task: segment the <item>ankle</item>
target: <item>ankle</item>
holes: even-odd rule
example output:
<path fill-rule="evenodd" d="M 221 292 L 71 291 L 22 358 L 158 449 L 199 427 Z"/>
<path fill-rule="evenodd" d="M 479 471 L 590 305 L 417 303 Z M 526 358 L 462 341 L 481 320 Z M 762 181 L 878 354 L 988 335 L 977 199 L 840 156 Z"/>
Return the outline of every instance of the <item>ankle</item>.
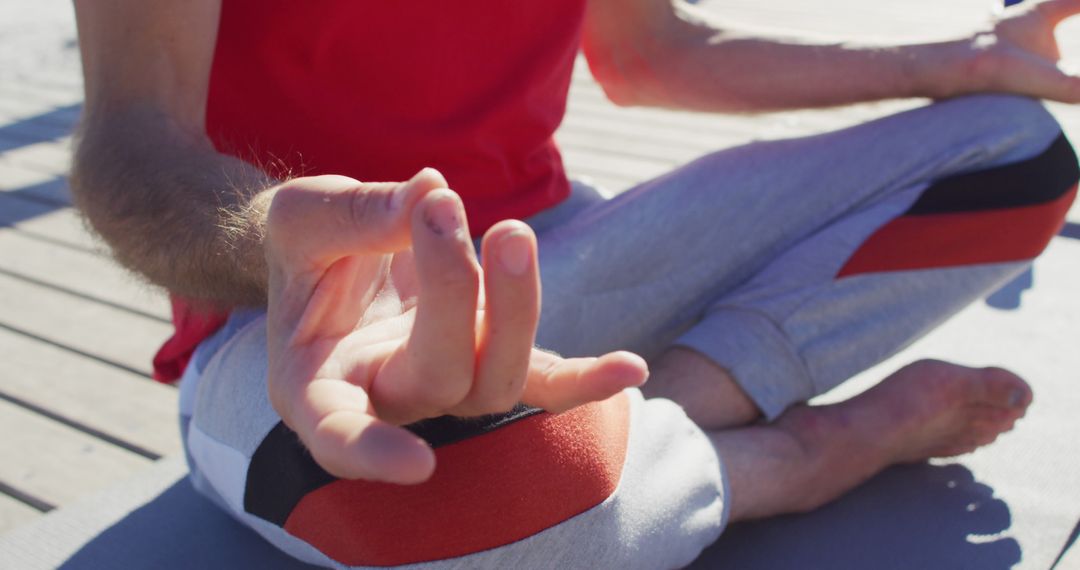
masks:
<path fill-rule="evenodd" d="M 850 410 L 843 404 L 816 407 L 801 405 L 791 409 L 778 419 L 774 425 L 788 434 L 801 448 L 803 466 L 800 496 L 791 500 L 794 512 L 809 512 L 835 499 L 850 488 L 850 483 L 841 485 L 841 481 L 860 482 L 876 474 L 890 463 L 887 450 L 877 442 L 873 430 L 864 430 L 865 422 L 852 415 L 858 410 Z"/>
<path fill-rule="evenodd" d="M 673 347 L 667 351 L 651 365 L 652 373 L 643 390 L 646 396 L 667 398 L 679 404 L 693 421 L 705 430 L 716 430 L 747 425 L 758 419 L 762 414 L 727 370 L 695 351 L 680 347 Z"/>

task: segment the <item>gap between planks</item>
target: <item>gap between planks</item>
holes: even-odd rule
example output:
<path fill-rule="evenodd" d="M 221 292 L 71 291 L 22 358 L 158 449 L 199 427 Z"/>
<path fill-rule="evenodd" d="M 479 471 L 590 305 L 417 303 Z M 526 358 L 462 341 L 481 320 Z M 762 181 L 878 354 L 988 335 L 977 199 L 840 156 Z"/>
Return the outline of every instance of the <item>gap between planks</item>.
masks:
<path fill-rule="evenodd" d="M 150 465 L 149 460 L 47 419 L 6 401 L 0 400 L 0 433 L 18 434 L 18 437 L 0 437 L 0 454 L 5 460 L 0 463 L 0 481 L 20 492 L 52 505 L 61 506 L 80 496 L 103 488 L 113 481 L 126 477 Z"/>

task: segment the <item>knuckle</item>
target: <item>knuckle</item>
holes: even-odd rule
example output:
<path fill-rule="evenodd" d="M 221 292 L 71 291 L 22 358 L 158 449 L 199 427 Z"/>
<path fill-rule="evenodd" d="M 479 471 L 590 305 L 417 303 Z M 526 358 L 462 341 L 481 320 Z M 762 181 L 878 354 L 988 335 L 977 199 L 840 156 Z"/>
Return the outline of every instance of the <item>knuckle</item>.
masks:
<path fill-rule="evenodd" d="M 267 225 L 273 229 L 291 226 L 297 218 L 301 218 L 306 205 L 307 191 L 294 184 L 287 183 L 275 190 L 267 211 Z"/>
<path fill-rule="evenodd" d="M 431 415 L 441 415 L 444 411 L 457 405 L 461 402 L 464 397 L 464 390 L 447 387 L 429 389 L 421 396 L 422 406 L 431 411 Z"/>
<path fill-rule="evenodd" d="M 508 310 L 498 311 L 493 319 L 491 324 L 493 329 L 492 334 L 497 335 L 509 334 L 516 335 L 523 335 L 536 329 L 539 319 L 539 311 L 522 310 L 520 306 L 516 305 L 511 305 Z"/>
<path fill-rule="evenodd" d="M 456 263 L 442 271 L 438 272 L 435 277 L 438 286 L 446 295 L 459 300 L 462 296 L 478 290 L 480 281 L 480 271 L 476 264 L 470 262 L 466 259 L 462 262 Z"/>
<path fill-rule="evenodd" d="M 386 217 L 388 210 L 386 193 L 367 188 L 362 185 L 349 190 L 348 198 L 350 222 L 356 226 L 361 227 L 368 226 L 382 222 Z"/>
<path fill-rule="evenodd" d="M 488 398 L 484 405 L 485 413 L 489 414 L 494 413 L 502 413 L 510 410 L 519 402 L 519 394 L 515 391 L 508 391 Z"/>
<path fill-rule="evenodd" d="M 524 375 L 505 375 L 494 381 L 481 381 L 473 398 L 474 405 L 485 413 L 499 413 L 508 411 L 521 401 L 525 380 Z"/>
<path fill-rule="evenodd" d="M 467 417 L 474 417 L 504 413 L 512 409 L 517 404 L 516 400 L 512 402 L 506 402 L 487 399 L 471 399 L 470 401 L 460 406 L 455 410 L 455 414 Z"/>
<path fill-rule="evenodd" d="M 471 385 L 471 374 L 463 370 L 455 372 L 448 370 L 433 372 L 422 375 L 423 380 L 414 386 L 414 400 L 419 406 L 432 412 L 437 415 L 448 409 L 461 403 L 468 395 Z"/>

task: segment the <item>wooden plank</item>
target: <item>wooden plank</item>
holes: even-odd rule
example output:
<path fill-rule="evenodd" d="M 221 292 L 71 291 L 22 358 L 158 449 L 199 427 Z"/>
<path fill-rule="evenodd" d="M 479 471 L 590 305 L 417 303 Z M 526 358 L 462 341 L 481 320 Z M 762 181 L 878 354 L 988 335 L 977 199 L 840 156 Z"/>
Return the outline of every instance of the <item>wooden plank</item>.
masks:
<path fill-rule="evenodd" d="M 78 121 L 81 111 L 81 104 L 57 106 L 6 96 L 0 96 L 0 115 L 10 122 L 19 121 L 29 121 L 50 127 L 54 130 L 70 132 Z"/>
<path fill-rule="evenodd" d="M 42 417 L 19 406 L 0 400 L 0 433 L 5 434 L 0 441 L 0 482 L 31 496 L 56 506 L 63 505 L 82 495 L 105 488 L 113 481 L 129 476 L 151 465 L 149 460 Z"/>
<path fill-rule="evenodd" d="M 751 131 L 755 125 L 774 120 L 791 113 L 760 114 L 756 115 L 734 114 L 723 115 L 719 114 L 668 110 L 645 107 L 620 107 L 610 102 L 600 90 L 577 84 L 567 108 L 572 112 L 602 118 L 616 118 L 631 122 L 640 129 L 658 126 L 673 128 L 694 132 L 705 130 L 726 130 L 730 124 L 738 124 L 741 131 Z"/>
<path fill-rule="evenodd" d="M 43 83 L 31 81 L 0 83 L 0 98 L 22 100 L 49 107 L 62 107 L 81 103 L 84 94 L 80 85 L 76 84 Z"/>
<path fill-rule="evenodd" d="M 70 196 L 66 182 L 63 177 L 29 168 L 6 159 L 4 155 L 0 154 L 0 192 L 9 192 L 59 203 L 70 204 Z"/>
<path fill-rule="evenodd" d="M 614 138 L 609 134 L 600 129 L 584 127 L 579 124 L 571 123 L 558 131 L 556 137 L 563 154 L 573 154 L 579 149 L 595 152 L 604 152 L 616 156 L 654 160 L 675 164 L 683 163 L 694 157 L 704 154 L 712 148 L 704 145 L 688 146 L 678 146 L 666 144 L 649 136 Z"/>
<path fill-rule="evenodd" d="M 83 78 L 79 61 L 74 58 L 58 65 L 50 66 L 34 70 L 33 83 L 46 88 L 63 90 L 70 93 L 81 93 L 83 89 Z"/>
<path fill-rule="evenodd" d="M 0 274 L 20 279 L 140 313 L 167 323 L 170 318 L 169 304 L 164 293 L 151 287 L 104 256 L 64 247 L 34 239 L 7 228 L 0 228 Z"/>
<path fill-rule="evenodd" d="M 41 141 L 56 140 L 73 134 L 81 111 L 79 107 L 55 107 L 35 105 L 26 105 L 21 102 L 0 98 L 0 132 L 6 136 L 10 135 L 23 140 L 34 139 Z"/>
<path fill-rule="evenodd" d="M 177 391 L 171 387 L 6 330 L 0 328 L 0 399 L 20 402 L 30 408 L 43 408 L 88 433 L 101 433 L 130 445 L 124 446 L 140 454 L 162 456 L 177 452 L 181 449 L 177 424 Z"/>
<path fill-rule="evenodd" d="M 0 86 L 0 113 L 14 117 L 19 120 L 40 117 L 48 124 L 70 128 L 78 122 L 82 106 L 81 97 L 77 98 L 70 95 L 58 100 L 40 100 L 28 98 L 5 91 Z M 78 91 L 81 95 L 82 91 L 81 86 Z"/>
<path fill-rule="evenodd" d="M 564 163 L 570 172 L 583 172 L 612 179 L 638 181 L 649 179 L 670 170 L 674 164 L 640 160 L 612 155 L 607 153 L 590 151 L 585 149 L 578 149 L 573 153 L 563 157 Z"/>
<path fill-rule="evenodd" d="M 650 110 L 619 108 L 603 102 L 585 103 L 575 99 L 569 104 L 565 127 L 582 128 L 609 135 L 614 142 L 624 138 L 649 139 L 679 148 L 698 151 L 710 150 L 757 140 L 768 140 L 797 137 L 836 130 L 925 104 L 925 101 L 916 99 L 865 104 L 845 108 L 841 115 L 834 110 L 808 110 L 756 115 L 695 114 Z"/>
<path fill-rule="evenodd" d="M 69 136 L 58 139 L 28 143 L 16 147 L 3 153 L 4 160 L 31 169 L 58 176 L 65 176 L 70 169 L 71 151 L 71 141 Z"/>
<path fill-rule="evenodd" d="M 662 143 L 689 150 L 717 147 L 730 134 L 727 130 L 707 131 L 703 129 L 692 131 L 678 127 L 658 125 L 646 130 L 625 118 L 614 116 L 596 116 L 587 113 L 575 112 L 567 115 L 564 124 L 566 128 L 579 127 L 606 134 L 616 141 L 622 138 L 651 138 Z"/>
<path fill-rule="evenodd" d="M 0 152 L 7 152 L 27 145 L 45 141 L 58 140 L 71 134 L 72 130 L 49 125 L 36 120 L 23 120 L 16 116 L 11 116 L 0 111 Z"/>
<path fill-rule="evenodd" d="M 164 323 L 170 322 L 171 314 L 164 293 L 139 280 L 137 276 L 120 268 L 117 264 L 104 257 L 32 239 L 9 229 L 0 229 L 0 273 L 43 286 L 61 290 L 68 293 L 146 315 Z"/>
<path fill-rule="evenodd" d="M 10 226 L 20 233 L 78 249 L 93 252 L 101 252 L 105 248 L 98 241 L 85 227 L 76 211 L 66 207 L 59 207 L 55 204 L 7 193 L 0 192 L 0 226 Z"/>
<path fill-rule="evenodd" d="M 19 302 L 6 303 L 0 316 L 0 326 L 27 334 L 58 346 L 146 376 L 150 376 L 150 361 L 159 346 L 171 333 L 171 326 L 160 321 L 43 287 L 0 273 L 0 298 L 15 300 Z"/>
<path fill-rule="evenodd" d="M 31 507 L 4 494 L 0 494 L 0 535 L 14 528 L 41 516 L 41 512 Z"/>

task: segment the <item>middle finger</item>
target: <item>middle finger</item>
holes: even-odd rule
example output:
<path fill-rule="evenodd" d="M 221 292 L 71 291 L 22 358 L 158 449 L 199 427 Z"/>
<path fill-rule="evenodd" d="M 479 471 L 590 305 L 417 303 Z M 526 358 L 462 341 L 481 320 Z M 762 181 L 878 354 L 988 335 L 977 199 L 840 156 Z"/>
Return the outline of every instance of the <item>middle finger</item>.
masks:
<path fill-rule="evenodd" d="M 384 385 L 378 386 L 377 402 L 393 401 L 396 409 L 408 411 L 405 416 L 425 416 L 440 412 L 460 402 L 469 392 L 474 374 L 476 334 L 475 327 L 479 278 L 479 270 L 461 202 L 457 195 L 448 190 L 440 189 L 431 192 L 421 200 L 414 212 L 412 222 L 412 234 L 419 290 L 415 321 L 397 374 Z"/>
<path fill-rule="evenodd" d="M 455 415 L 469 416 L 508 411 L 519 401 L 525 382 L 540 313 L 540 280 L 537 260 L 535 236 L 527 225 L 518 221 L 504 221 L 492 228 L 485 236 L 483 248 L 486 303 L 479 344 L 476 377 L 466 401 L 450 412 Z"/>

